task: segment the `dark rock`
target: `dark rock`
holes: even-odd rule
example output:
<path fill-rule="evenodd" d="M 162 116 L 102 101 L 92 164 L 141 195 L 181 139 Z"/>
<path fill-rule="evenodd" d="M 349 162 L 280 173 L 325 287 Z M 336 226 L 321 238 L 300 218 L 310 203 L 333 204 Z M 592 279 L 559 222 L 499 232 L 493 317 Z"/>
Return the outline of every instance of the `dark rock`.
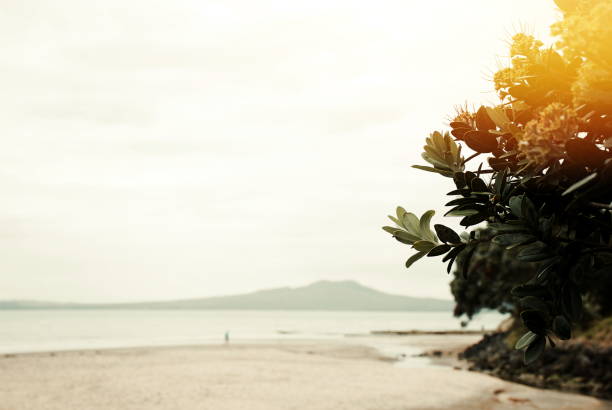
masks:
<path fill-rule="evenodd" d="M 523 353 L 509 347 L 506 341 L 507 333 L 502 332 L 490 335 L 485 335 L 481 341 L 465 350 L 459 357 L 470 362 L 469 369 L 492 374 L 500 378 L 537 387 L 554 388 L 566 391 L 578 392 L 606 399 L 612 399 L 612 347 L 605 347 L 587 344 L 561 344 L 554 348 L 548 347 L 539 360 L 528 366 L 523 365 Z"/>

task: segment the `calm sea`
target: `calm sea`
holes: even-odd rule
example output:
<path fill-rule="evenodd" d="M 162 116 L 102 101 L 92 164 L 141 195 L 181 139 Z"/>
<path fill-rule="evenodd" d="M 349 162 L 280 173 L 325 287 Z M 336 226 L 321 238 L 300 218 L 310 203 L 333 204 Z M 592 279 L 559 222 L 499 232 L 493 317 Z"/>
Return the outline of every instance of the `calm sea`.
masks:
<path fill-rule="evenodd" d="M 222 343 L 227 331 L 231 341 L 253 342 L 286 339 L 332 339 L 343 338 L 349 335 L 365 335 L 375 330 L 455 330 L 461 328 L 459 320 L 444 312 L 345 312 L 323 311 L 234 311 L 184 310 L 6 310 L 0 312 L 0 353 L 7 353 L 140 346 L 179 345 Z M 505 316 L 495 313 L 480 314 L 467 329 L 494 329 Z"/>

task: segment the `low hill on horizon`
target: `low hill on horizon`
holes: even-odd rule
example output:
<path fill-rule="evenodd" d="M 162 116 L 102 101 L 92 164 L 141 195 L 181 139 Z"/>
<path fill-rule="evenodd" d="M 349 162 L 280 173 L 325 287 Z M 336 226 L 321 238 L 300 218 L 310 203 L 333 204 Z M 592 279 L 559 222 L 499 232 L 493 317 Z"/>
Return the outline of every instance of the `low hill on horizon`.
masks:
<path fill-rule="evenodd" d="M 349 310 L 386 311 L 451 311 L 454 306 L 454 302 L 450 300 L 427 298 L 421 298 L 390 294 L 366 287 L 354 281 L 319 281 L 306 286 L 293 288 L 287 287 L 256 291 L 244 294 L 203 298 L 156 302 L 101 304 L 60 303 L 36 301 L 0 301 L 0 310 L 37 309 L 186 309 L 233 310 Z"/>

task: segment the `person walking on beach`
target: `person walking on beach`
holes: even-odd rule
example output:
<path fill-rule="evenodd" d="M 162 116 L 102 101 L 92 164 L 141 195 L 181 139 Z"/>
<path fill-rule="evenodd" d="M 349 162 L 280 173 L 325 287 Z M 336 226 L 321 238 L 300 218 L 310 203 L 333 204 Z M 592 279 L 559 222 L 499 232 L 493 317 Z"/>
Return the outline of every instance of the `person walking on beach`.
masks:
<path fill-rule="evenodd" d="M 229 344 L 229 331 L 226 331 L 225 334 L 224 339 L 226 344 Z"/>

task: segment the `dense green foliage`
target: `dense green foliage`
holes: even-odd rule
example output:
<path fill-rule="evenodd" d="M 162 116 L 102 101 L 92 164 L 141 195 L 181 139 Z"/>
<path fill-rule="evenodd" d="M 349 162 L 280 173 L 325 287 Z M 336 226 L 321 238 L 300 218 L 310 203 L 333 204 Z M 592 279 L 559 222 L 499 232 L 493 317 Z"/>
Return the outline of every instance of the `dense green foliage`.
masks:
<path fill-rule="evenodd" d="M 612 0 L 562 1 L 564 19 L 553 26 L 553 33 L 560 37 L 556 46 L 547 48 L 531 36 L 519 33 L 513 37 L 509 66 L 496 73 L 494 81 L 501 102 L 495 107 L 482 106 L 473 112 L 462 108 L 450 124 L 450 132 L 434 132 L 426 141 L 422 158 L 430 164 L 414 167 L 451 179 L 455 186 L 448 194 L 452 199 L 445 205 L 451 208 L 445 215 L 462 217 L 460 224 L 468 230 L 460 235 L 440 223 L 430 228 L 433 211 L 426 212 L 420 219 L 400 207 L 392 219 L 397 226 L 383 228 L 399 241 L 412 246 L 417 251 L 406 263 L 407 268 L 425 255 L 442 257 L 449 273 L 456 259 L 463 262 L 456 274 L 465 281 L 457 282 L 453 291 L 462 298 L 458 313 L 474 314 L 481 308 L 518 309 L 527 332 L 517 343 L 517 348 L 525 350 L 525 362 L 530 363 L 539 357 L 547 343 L 554 344 L 553 337 L 563 340 L 571 338 L 572 324 L 581 323 L 585 302 L 596 315 L 611 314 L 612 232 L 612 29 Z M 470 263 L 475 254 L 496 251 L 490 244 L 511 253 L 512 262 L 493 270 Z M 466 159 L 462 154 L 462 146 L 473 151 Z M 485 221 L 488 230 L 472 229 Z M 529 269 L 519 269 L 514 262 L 530 265 Z M 488 282 L 474 280 L 474 276 L 488 278 Z"/>
<path fill-rule="evenodd" d="M 469 275 L 465 277 L 456 271 L 450 286 L 456 303 L 454 314 L 458 317 L 465 315 L 470 319 L 482 309 L 490 309 L 518 316 L 518 309 L 515 298 L 511 294 L 512 288 L 529 280 L 537 272 L 531 263 L 518 261 L 516 257 L 518 250 L 506 250 L 504 246 L 498 245 L 490 241 L 494 234 L 490 229 L 480 231 L 479 235 L 482 242 L 478 244 L 476 250 L 470 259 L 468 269 Z M 457 256 L 456 265 L 462 267 L 465 262 L 463 252 Z"/>

